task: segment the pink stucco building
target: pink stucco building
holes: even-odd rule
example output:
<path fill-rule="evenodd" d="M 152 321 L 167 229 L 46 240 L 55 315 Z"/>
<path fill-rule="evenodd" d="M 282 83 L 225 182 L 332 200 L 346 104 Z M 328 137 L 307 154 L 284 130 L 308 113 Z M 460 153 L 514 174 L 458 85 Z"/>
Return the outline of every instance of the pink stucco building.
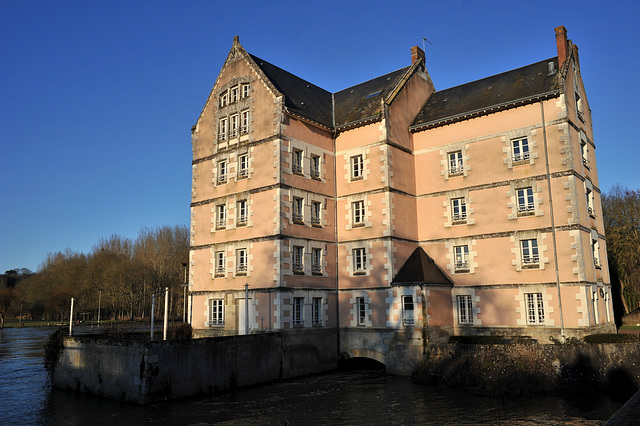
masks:
<path fill-rule="evenodd" d="M 247 52 L 236 37 L 192 133 L 193 165 L 189 293 L 191 322 L 198 336 L 277 330 L 340 329 L 346 336 L 362 330 L 379 334 L 379 347 L 359 348 L 363 351 L 382 351 L 398 333 L 417 339 L 445 339 L 451 335 L 488 334 L 527 335 L 548 343 L 549 337 L 576 336 L 605 331 L 615 331 L 590 109 L 581 77 L 577 47 L 568 39 L 564 26 L 555 29 L 557 56 L 460 86 L 437 91 L 425 66 L 424 51 L 414 46 L 409 66 L 332 94 Z"/>

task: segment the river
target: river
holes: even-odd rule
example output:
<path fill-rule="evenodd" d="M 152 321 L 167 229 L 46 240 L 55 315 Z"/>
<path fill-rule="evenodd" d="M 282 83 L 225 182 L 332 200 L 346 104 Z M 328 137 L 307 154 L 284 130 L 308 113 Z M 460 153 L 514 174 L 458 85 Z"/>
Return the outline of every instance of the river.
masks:
<path fill-rule="evenodd" d="M 142 406 L 116 402 L 48 387 L 42 361 L 44 345 L 53 328 L 0 329 L 0 425 L 111 425 L 115 424 L 138 425 L 148 424 L 169 425 L 244 424 L 303 425 L 311 424 L 340 425 L 373 424 L 515 424 L 519 425 L 580 424 L 602 424 L 623 404 L 604 397 L 569 400 L 551 396 L 528 399 L 508 400 L 476 396 L 452 389 L 415 384 L 409 378 L 386 375 L 375 371 L 341 371 L 237 390 L 227 393 Z"/>

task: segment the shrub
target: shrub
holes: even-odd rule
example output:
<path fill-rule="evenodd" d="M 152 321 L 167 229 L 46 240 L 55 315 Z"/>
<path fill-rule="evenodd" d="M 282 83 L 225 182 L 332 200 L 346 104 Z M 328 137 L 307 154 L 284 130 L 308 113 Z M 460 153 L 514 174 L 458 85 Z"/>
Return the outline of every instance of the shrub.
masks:
<path fill-rule="evenodd" d="M 192 328 L 190 324 L 184 323 L 175 325 L 171 325 L 167 330 L 167 336 L 169 340 L 188 340 L 192 338 Z"/>
<path fill-rule="evenodd" d="M 609 333 L 607 334 L 597 334 L 589 335 L 584 337 L 584 342 L 590 344 L 617 343 L 623 343 L 638 342 L 640 337 L 636 334 L 621 334 Z"/>
<path fill-rule="evenodd" d="M 44 367 L 47 373 L 47 380 L 50 384 L 51 381 L 61 354 L 64 348 L 63 334 L 63 330 L 60 328 L 50 335 L 44 348 Z"/>

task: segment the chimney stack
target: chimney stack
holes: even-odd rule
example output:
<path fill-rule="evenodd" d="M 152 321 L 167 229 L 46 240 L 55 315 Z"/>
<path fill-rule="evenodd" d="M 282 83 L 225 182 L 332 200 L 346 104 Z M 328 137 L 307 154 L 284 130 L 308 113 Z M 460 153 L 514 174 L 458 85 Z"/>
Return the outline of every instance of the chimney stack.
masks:
<path fill-rule="evenodd" d="M 425 62 L 425 53 L 422 49 L 417 46 L 413 46 L 411 49 L 411 64 L 413 64 L 417 61 L 420 61 L 423 65 Z"/>
<path fill-rule="evenodd" d="M 563 64 L 569 55 L 569 41 L 567 38 L 567 31 L 564 26 L 560 26 L 555 28 L 556 39 L 558 58 L 559 67 L 562 68 Z"/>

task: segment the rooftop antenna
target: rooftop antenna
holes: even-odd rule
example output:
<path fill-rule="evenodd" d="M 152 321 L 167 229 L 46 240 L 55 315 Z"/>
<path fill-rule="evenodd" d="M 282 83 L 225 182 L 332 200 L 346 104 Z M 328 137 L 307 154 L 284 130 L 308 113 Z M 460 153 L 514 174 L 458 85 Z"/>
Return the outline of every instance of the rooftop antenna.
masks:
<path fill-rule="evenodd" d="M 429 40 L 423 37 L 422 39 L 423 43 L 423 51 L 426 51 L 425 45 L 425 41 L 431 45 L 433 45 Z"/>

